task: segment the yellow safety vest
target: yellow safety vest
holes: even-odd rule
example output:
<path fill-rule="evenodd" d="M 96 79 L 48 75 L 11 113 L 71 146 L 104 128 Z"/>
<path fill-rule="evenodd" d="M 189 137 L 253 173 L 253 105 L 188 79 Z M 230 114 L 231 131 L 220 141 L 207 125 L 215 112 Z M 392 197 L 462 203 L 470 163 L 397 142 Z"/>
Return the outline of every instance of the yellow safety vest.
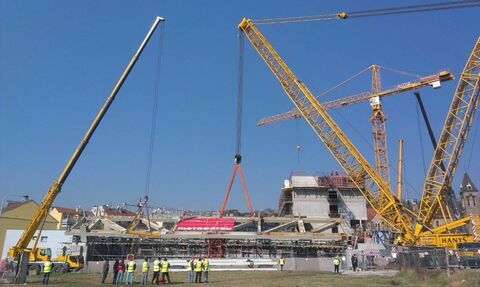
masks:
<path fill-rule="evenodd" d="M 50 261 L 45 261 L 44 264 L 44 273 L 50 273 L 52 268 L 53 263 Z"/>
<path fill-rule="evenodd" d="M 130 272 L 134 272 L 135 261 L 134 263 L 134 261 L 130 261 L 127 266 L 128 266 L 127 271 L 127 272 L 132 273 Z"/>
<path fill-rule="evenodd" d="M 279 263 L 280 265 L 284 265 L 285 263 L 285 259 L 284 258 L 280 258 Z"/>
<path fill-rule="evenodd" d="M 164 273 L 168 272 L 169 270 L 169 265 L 168 261 L 164 260 L 162 263 L 162 265 L 161 272 Z"/>
<path fill-rule="evenodd" d="M 195 265 L 195 272 L 201 272 L 202 270 L 202 261 L 198 260 Z"/>
<path fill-rule="evenodd" d="M 145 260 L 142 264 L 142 272 L 148 272 L 149 267 L 149 263 L 146 261 Z"/>
<path fill-rule="evenodd" d="M 192 270 L 191 261 L 187 261 L 186 265 L 186 269 L 187 271 L 191 271 Z"/>
<path fill-rule="evenodd" d="M 160 270 L 160 262 L 159 260 L 155 260 L 153 264 L 153 271 L 155 272 L 159 272 Z"/>
<path fill-rule="evenodd" d="M 336 258 L 333 260 L 334 265 L 340 265 L 340 260 Z"/>
<path fill-rule="evenodd" d="M 203 271 L 207 271 L 206 272 L 210 271 L 209 260 L 207 259 L 205 259 L 203 265 Z"/>

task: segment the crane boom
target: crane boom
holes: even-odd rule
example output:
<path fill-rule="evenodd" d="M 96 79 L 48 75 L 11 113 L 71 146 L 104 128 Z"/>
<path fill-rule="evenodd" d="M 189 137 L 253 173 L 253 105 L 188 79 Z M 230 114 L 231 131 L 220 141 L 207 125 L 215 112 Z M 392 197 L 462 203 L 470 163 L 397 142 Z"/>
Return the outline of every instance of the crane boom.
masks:
<path fill-rule="evenodd" d="M 447 218 L 448 208 L 446 211 L 443 206 L 447 190 L 450 185 L 467 137 L 471 125 L 478 105 L 480 93 L 480 37 L 479 37 L 468 59 L 460 77 L 452 102 L 449 109 L 436 147 L 424 183 L 422 195 L 418 213 L 418 217 L 421 223 L 416 226 L 414 231 L 415 235 L 421 234 L 425 226 L 429 226 L 439 211 L 442 212 L 442 217 Z"/>
<path fill-rule="evenodd" d="M 383 97 L 402 93 L 406 91 L 413 90 L 430 85 L 432 85 L 437 82 L 442 82 L 452 80 L 454 79 L 454 75 L 450 72 L 446 70 L 442 70 L 434 74 L 422 77 L 417 81 L 401 83 L 390 89 L 381 91 L 377 94 L 372 94 L 372 92 L 364 92 L 350 96 L 321 103 L 324 108 L 328 110 L 329 109 L 337 108 L 369 100 L 374 97 Z M 262 126 L 267 125 L 289 119 L 294 118 L 296 119 L 302 117 L 300 112 L 296 109 L 292 109 L 292 110 L 260 119 L 257 123 L 258 126 Z"/>
<path fill-rule="evenodd" d="M 285 92 L 330 152 L 339 163 L 377 213 L 382 216 L 391 227 L 404 234 L 406 241 L 413 241 L 413 235 L 411 231 L 411 219 L 407 210 L 392 193 L 389 185 L 367 161 L 352 143 L 309 90 L 293 73 L 250 19 L 243 18 L 238 27 L 246 35 L 250 42 L 277 78 Z"/>
<path fill-rule="evenodd" d="M 9 256 L 16 257 L 22 252 L 25 251 L 35 232 L 39 227 L 44 218 L 46 217 L 56 197 L 60 192 L 65 181 L 72 170 L 99 124 L 110 106 L 114 100 L 117 94 L 146 45 L 150 39 L 157 26 L 160 21 L 164 21 L 163 17 L 157 17 L 144 39 L 123 72 L 113 88 L 107 99 L 93 120 L 79 144 L 68 161 L 57 179 L 52 184 L 36 211 L 35 211 L 31 221 L 25 229 L 15 246 L 12 247 L 9 252 Z"/>

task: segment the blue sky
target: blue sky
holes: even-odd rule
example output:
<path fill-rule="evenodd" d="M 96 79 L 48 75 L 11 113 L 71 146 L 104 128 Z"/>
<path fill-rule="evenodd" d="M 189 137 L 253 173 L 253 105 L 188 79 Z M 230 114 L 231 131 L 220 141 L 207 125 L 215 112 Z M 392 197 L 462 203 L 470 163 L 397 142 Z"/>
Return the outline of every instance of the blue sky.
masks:
<path fill-rule="evenodd" d="M 236 25 L 242 17 L 261 18 L 322 14 L 340 11 L 353 11 L 398 6 L 398 1 L 135 1 L 2 1 L 0 6 L 0 198 L 16 199 L 15 195 L 28 194 L 38 202 L 62 168 L 157 14 L 166 17 L 160 78 L 160 94 L 150 196 L 153 204 L 182 208 L 219 209 L 232 168 L 235 149 L 235 111 L 238 46 Z M 260 26 L 261 30 L 297 76 L 317 94 L 373 63 L 423 75 L 447 68 L 458 76 L 478 36 L 478 8 L 464 9 L 336 21 Z M 155 66 L 158 38 L 156 34 L 135 67 L 66 183 L 54 205 L 89 207 L 94 204 L 134 202 L 143 197 L 155 79 Z M 247 41 L 245 45 L 244 120 L 242 149 L 244 170 L 254 208 L 276 208 L 282 183 L 292 170 L 325 173 L 341 169 L 303 120 L 283 122 L 267 127 L 258 127 L 254 124 L 261 117 L 290 109 L 292 105 L 271 73 Z M 387 130 L 391 166 L 396 166 L 397 139 L 405 139 L 406 177 L 410 186 L 403 194 L 419 197 L 424 176 L 423 161 L 428 166 L 432 151 L 423 123 L 419 132 L 416 105 L 412 92 L 386 98 L 383 102 L 388 119 Z M 363 103 L 331 112 L 342 128 L 368 159 L 373 162 L 369 104 Z M 438 135 L 457 82 L 451 80 L 438 90 L 423 89 L 422 94 L 435 131 Z M 479 124 L 478 115 L 457 170 L 454 186 L 457 190 L 461 176 L 468 166 L 472 179 L 480 186 L 478 137 L 473 147 L 474 130 Z M 370 76 L 366 74 L 321 100 L 327 100 L 369 90 Z M 237 181 L 227 207 L 246 209 L 241 188 Z M 413 79 L 386 71 L 382 76 L 383 87 Z M 296 143 L 301 144 L 300 161 L 297 160 Z M 401 1 L 403 5 L 427 2 Z"/>

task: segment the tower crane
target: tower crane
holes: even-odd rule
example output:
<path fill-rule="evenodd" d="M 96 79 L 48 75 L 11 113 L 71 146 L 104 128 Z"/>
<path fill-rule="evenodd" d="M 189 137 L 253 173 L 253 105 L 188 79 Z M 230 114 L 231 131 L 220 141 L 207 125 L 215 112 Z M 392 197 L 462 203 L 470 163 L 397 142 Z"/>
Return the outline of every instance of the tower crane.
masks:
<path fill-rule="evenodd" d="M 441 70 L 437 73 L 420 77 L 417 81 L 404 82 L 396 85 L 392 89 L 381 90 L 380 73 L 379 65 L 371 65 L 370 68 L 372 76 L 370 92 L 365 92 L 339 99 L 323 102 L 322 105 L 326 110 L 345 106 L 369 100 L 372 110 L 372 114 L 370 119 L 372 124 L 375 162 L 377 169 L 386 182 L 389 182 L 389 169 L 385 122 L 386 118 L 382 108 L 381 99 L 384 97 L 418 89 L 423 87 L 430 86 L 437 88 L 441 82 L 453 80 L 455 76 L 450 72 L 446 70 Z M 277 122 L 293 118 L 297 119 L 302 117 L 300 112 L 296 108 L 287 112 L 260 119 L 257 124 L 258 126 L 268 125 Z"/>
<path fill-rule="evenodd" d="M 472 241 L 472 236 L 468 234 L 447 233 L 467 223 L 471 219 L 467 218 L 455 220 L 433 229 L 428 226 L 424 214 L 416 214 L 405 206 L 391 191 L 391 187 L 368 162 L 318 101 L 303 82 L 298 79 L 266 39 L 251 19 L 243 18 L 238 25 L 239 30 L 244 34 L 275 76 L 287 95 L 329 151 L 341 166 L 376 212 L 385 219 L 386 223 L 403 236 L 403 242 L 409 244 L 447 245 L 453 242 L 466 241 Z M 461 83 L 467 80 L 469 85 L 476 83 L 473 87 L 477 87 L 479 75 L 472 72 L 472 67 L 480 63 L 478 54 L 479 38 L 462 76 Z M 454 113 L 457 117 L 461 115 L 455 111 L 461 106 L 458 100 L 453 100 L 458 104 L 452 104 L 449 114 Z M 441 138 L 438 147 L 446 147 L 449 143 Z M 450 134 L 454 127 L 447 117 Z M 464 109 L 465 113 L 472 114 L 474 109 Z M 441 203 L 442 198 L 434 202 Z M 471 120 L 470 115 L 466 118 Z M 465 88 L 460 90 L 465 92 Z M 458 84 L 464 86 L 467 84 Z"/>

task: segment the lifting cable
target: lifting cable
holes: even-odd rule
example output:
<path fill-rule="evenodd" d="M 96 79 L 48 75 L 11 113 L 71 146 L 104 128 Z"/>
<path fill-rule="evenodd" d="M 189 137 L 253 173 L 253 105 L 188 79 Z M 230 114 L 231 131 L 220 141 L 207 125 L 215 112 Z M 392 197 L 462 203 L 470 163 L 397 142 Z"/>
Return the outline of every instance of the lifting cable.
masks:
<path fill-rule="evenodd" d="M 319 98 L 333 91 L 354 79 L 361 75 L 365 72 L 371 69 L 372 65 L 369 66 L 347 78 L 340 82 L 334 86 L 324 91 L 317 95 L 316 94 L 316 98 Z M 376 66 L 384 70 L 385 70 L 399 74 L 419 79 L 422 76 L 420 75 L 409 72 L 404 71 L 379 65 Z M 356 95 L 363 95 L 365 93 L 360 93 Z"/>
<path fill-rule="evenodd" d="M 296 142 L 297 160 L 297 167 L 300 168 L 300 152 L 301 148 L 300 139 L 300 130 L 299 121 L 296 121 Z"/>
<path fill-rule="evenodd" d="M 149 147 L 147 157 L 147 164 L 145 182 L 144 199 L 143 203 L 140 199 L 139 205 L 139 209 L 144 208 L 146 209 L 148 225 L 148 230 L 151 230 L 149 215 L 148 205 L 148 200 L 151 183 L 151 175 L 153 156 L 155 144 L 158 109 L 159 97 L 160 75 L 162 55 L 163 46 L 164 30 L 164 25 L 163 21 L 160 25 L 160 32 L 158 37 L 157 56 L 155 70 L 155 81 L 153 102 L 152 109 L 152 116 L 151 121 L 150 132 Z"/>
<path fill-rule="evenodd" d="M 239 52 L 238 71 L 237 94 L 237 100 L 236 135 L 236 157 L 241 155 L 241 144 L 242 122 L 242 118 L 243 96 L 243 85 L 244 63 L 244 38 L 243 33 L 239 32 Z"/>
<path fill-rule="evenodd" d="M 375 16 L 379 16 L 410 13 L 452 9 L 480 6 L 480 0 L 465 0 L 463 1 L 454 1 L 441 3 L 429 4 L 414 5 L 399 7 L 386 8 L 367 10 L 362 11 L 344 12 L 329 14 L 289 17 L 284 17 L 264 19 L 256 19 L 252 21 L 258 25 L 274 24 L 291 23 L 306 22 L 354 18 L 359 18 Z"/>
<path fill-rule="evenodd" d="M 343 85 L 359 76 L 365 72 L 369 70 L 370 70 L 371 66 L 369 66 L 367 67 L 353 75 L 347 78 L 336 85 L 330 88 L 316 96 L 318 98 L 324 96 L 330 92 L 338 88 Z"/>
<path fill-rule="evenodd" d="M 474 131 L 472 144 L 471 147 L 472 147 L 469 155 L 468 158 L 467 164 L 465 168 L 465 172 L 468 172 L 470 169 L 471 162 L 474 152 L 476 144 L 477 134 L 478 136 L 478 131 L 480 124 L 480 117 L 477 117 L 478 123 L 477 123 Z"/>
<path fill-rule="evenodd" d="M 384 70 L 385 70 L 396 73 L 406 76 L 412 77 L 415 78 L 421 78 L 421 75 L 416 74 L 409 72 L 403 71 L 398 69 L 386 67 L 384 66 L 376 65 L 380 68 Z"/>

